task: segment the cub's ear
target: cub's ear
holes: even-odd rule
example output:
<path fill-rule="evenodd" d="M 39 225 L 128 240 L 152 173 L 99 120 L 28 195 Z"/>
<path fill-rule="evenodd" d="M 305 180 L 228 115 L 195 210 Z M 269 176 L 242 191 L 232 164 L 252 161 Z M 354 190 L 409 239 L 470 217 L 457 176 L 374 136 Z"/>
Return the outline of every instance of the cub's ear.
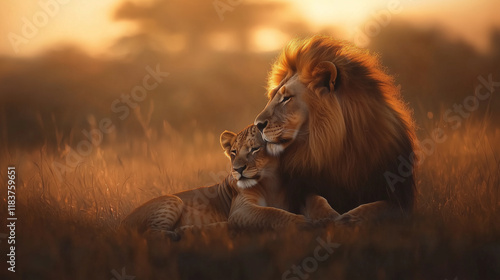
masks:
<path fill-rule="evenodd" d="M 327 61 L 322 61 L 317 65 L 313 71 L 313 76 L 315 79 L 315 86 L 317 90 L 320 94 L 324 94 L 333 93 L 336 79 L 337 77 L 337 68 L 333 62 Z"/>
<path fill-rule="evenodd" d="M 229 156 L 231 147 L 237 135 L 233 132 L 225 130 L 220 136 L 220 143 L 227 156 Z"/>

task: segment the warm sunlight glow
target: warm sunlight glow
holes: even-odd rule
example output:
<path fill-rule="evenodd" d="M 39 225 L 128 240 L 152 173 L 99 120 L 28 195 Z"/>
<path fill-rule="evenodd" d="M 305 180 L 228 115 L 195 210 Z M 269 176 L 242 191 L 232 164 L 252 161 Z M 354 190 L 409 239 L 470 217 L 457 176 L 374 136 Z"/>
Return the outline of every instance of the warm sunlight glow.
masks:
<path fill-rule="evenodd" d="M 408 0 L 379 0 L 345 1 L 311 0 L 312 1 L 292 0 L 299 13 L 314 26 L 320 27 L 325 26 L 331 26 L 338 27 L 343 32 L 340 36 L 362 47 L 366 47 L 374 36 L 378 35 L 380 31 L 395 19 L 403 19 L 421 26 L 431 26 L 444 28 L 457 37 L 462 38 L 480 50 L 484 51 L 488 49 L 490 26 L 500 26 L 500 17 L 496 16 L 500 3 L 495 0 L 486 0 L 474 2 L 463 0 L 456 1 L 450 0 L 433 1 L 429 0 L 412 1 Z"/>
<path fill-rule="evenodd" d="M 298 10 L 302 12 L 304 16 L 314 24 L 320 25 L 337 24 L 347 26 L 358 25 L 369 15 L 369 11 L 375 6 L 379 5 L 378 1 L 346 1 L 342 2 L 325 0 L 305 1 L 295 0 L 294 3 L 297 7 Z"/>
<path fill-rule="evenodd" d="M 289 38 L 285 34 L 280 31 L 276 29 L 264 28 L 258 28 L 253 32 L 251 41 L 252 45 L 251 49 L 258 52 L 264 52 L 273 51 L 279 49 L 284 45 Z"/>
<path fill-rule="evenodd" d="M 215 50 L 220 51 L 233 51 L 236 49 L 235 38 L 230 34 L 223 32 L 217 32 L 212 34 L 207 38 L 211 47 Z"/>
<path fill-rule="evenodd" d="M 182 34 L 173 34 L 164 37 L 164 40 L 162 40 L 161 48 L 169 52 L 177 52 L 181 51 L 185 48 L 187 43 L 186 36 Z"/>
<path fill-rule="evenodd" d="M 489 31 L 491 26 L 500 26 L 500 17 L 496 16 L 500 3 L 495 0 L 485 0 L 474 2 L 462 0 L 457 1 L 447 0 L 434 1 L 428 0 L 411 1 L 407 0 L 374 0 L 344 1 L 314 0 L 309 1 L 297 0 L 286 1 L 280 0 L 268 0 L 267 2 L 284 2 L 290 4 L 294 14 L 281 14 L 285 17 L 297 16 L 303 18 L 313 31 L 320 32 L 326 27 L 332 27 L 339 32 L 335 36 L 352 41 L 359 46 L 367 46 L 372 38 L 395 19 L 401 19 L 422 26 L 442 27 L 457 37 L 465 39 L 479 49 L 486 50 L 489 43 Z M 135 34 L 139 27 L 128 21 L 115 21 L 112 14 L 123 1 L 117 0 L 104 1 L 92 0 L 87 1 L 49 0 L 43 1 L 0 1 L 0 10 L 4 11 L 4 15 L 0 18 L 0 33 L 4 35 L 0 43 L 0 54 L 20 56 L 32 56 L 61 44 L 73 44 L 92 54 L 110 54 L 110 47 L 121 37 Z M 256 51 L 273 51 L 283 46 L 288 38 L 278 30 L 269 29 L 267 21 L 261 21 L 259 29 L 249 36 Z M 208 35 L 209 45 L 220 51 L 229 51 L 240 48 L 228 34 L 218 34 Z M 222 27 L 236 23 L 239 15 L 245 14 L 245 4 L 240 4 L 230 11 L 233 16 L 220 23 Z M 183 49 L 183 44 L 179 38 L 173 38 L 166 48 L 173 52 Z M 252 0 L 248 0 L 247 5 L 259 3 Z M 130 0 L 143 5 L 146 1 Z M 217 17 L 215 9 L 212 16 Z M 207 3 L 207 9 L 213 7 Z M 155 0 L 147 0 L 147 4 Z"/>
<path fill-rule="evenodd" d="M 8 17 L 0 20 L 7 22 L 0 29 L 6 36 L 0 47 L 0 52 L 20 56 L 27 56 L 37 54 L 45 49 L 50 48 L 56 43 L 68 43 L 75 44 L 94 54 L 105 53 L 114 40 L 133 31 L 132 26 L 126 23 L 112 21 L 112 15 L 117 6 L 123 2 L 118 0 L 104 1 L 91 0 L 89 1 L 48 1 L 20 2 L 10 1 L 0 4 L 0 8 L 6 8 L 10 12 Z"/>

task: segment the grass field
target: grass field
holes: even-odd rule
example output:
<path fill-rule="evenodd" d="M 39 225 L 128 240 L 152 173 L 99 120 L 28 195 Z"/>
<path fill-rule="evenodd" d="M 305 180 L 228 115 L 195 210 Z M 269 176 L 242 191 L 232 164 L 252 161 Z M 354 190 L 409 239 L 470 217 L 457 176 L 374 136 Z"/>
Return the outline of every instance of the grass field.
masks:
<path fill-rule="evenodd" d="M 436 146 L 422 159 L 417 172 L 418 200 L 415 218 L 398 224 L 387 224 L 362 228 L 328 228 L 312 230 L 289 229 L 277 232 L 229 232 L 221 230 L 187 234 L 178 244 L 163 240 L 146 241 L 140 237 L 117 231 L 119 223 L 134 207 L 157 196 L 217 182 L 228 173 L 228 164 L 218 143 L 219 132 L 195 132 L 187 138 L 170 129 L 162 139 L 118 141 L 95 148 L 91 155 L 82 158 L 80 163 L 59 178 L 52 162 L 64 162 L 68 149 L 63 146 L 54 152 L 47 147 L 31 151 L 2 147 L 0 176 L 3 187 L 7 181 L 7 165 L 14 165 L 17 171 L 16 226 L 16 273 L 7 271 L 6 259 L 7 241 L 1 237 L 1 279 L 275 279 L 500 279 L 500 129 L 487 122 L 469 121 L 456 131 L 446 131 L 447 141 Z M 2 187 L 0 213 L 4 224 L 7 214 L 7 192 Z M 422 130 L 423 137 L 434 125 Z M 8 233 L 3 225 L 0 237 Z"/>

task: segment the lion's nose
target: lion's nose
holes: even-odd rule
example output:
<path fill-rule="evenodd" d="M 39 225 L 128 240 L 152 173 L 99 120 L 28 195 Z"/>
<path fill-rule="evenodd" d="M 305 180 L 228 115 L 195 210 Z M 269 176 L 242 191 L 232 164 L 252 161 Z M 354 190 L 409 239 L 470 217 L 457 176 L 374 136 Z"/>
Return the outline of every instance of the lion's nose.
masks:
<path fill-rule="evenodd" d="M 238 168 L 234 168 L 235 171 L 242 175 L 243 172 L 246 168 L 246 164 L 245 166 Z"/>
<path fill-rule="evenodd" d="M 262 133 L 265 128 L 268 124 L 268 121 L 267 120 L 263 122 L 258 122 L 257 125 L 257 127 L 261 133 Z"/>

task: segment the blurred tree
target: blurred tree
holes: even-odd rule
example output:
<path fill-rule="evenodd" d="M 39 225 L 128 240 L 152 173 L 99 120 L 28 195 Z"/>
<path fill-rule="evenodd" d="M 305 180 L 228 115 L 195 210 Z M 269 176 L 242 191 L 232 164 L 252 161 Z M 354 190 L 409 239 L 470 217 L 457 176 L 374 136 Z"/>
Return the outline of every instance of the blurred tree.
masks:
<path fill-rule="evenodd" d="M 254 3 L 248 4 L 243 2 L 232 7 L 232 9 L 224 12 L 224 21 L 220 19 L 213 1 L 204 1 L 196 4 L 179 0 L 171 1 L 156 1 L 146 4 L 141 4 L 130 2 L 124 3 L 116 12 L 115 16 L 117 20 L 130 20 L 136 22 L 140 31 L 140 36 L 131 36 L 126 40 L 119 43 L 128 44 L 132 48 L 158 46 L 158 42 L 181 44 L 182 51 L 194 56 L 200 53 L 204 54 L 214 48 L 210 43 L 210 37 L 217 33 L 227 34 L 233 38 L 237 51 L 249 51 L 251 33 L 257 27 L 263 26 L 280 29 L 286 32 L 290 23 L 295 23 L 294 27 L 298 26 L 296 19 L 284 19 L 278 15 L 286 14 L 289 5 L 285 3 Z M 180 36 L 182 42 L 167 42 L 175 36 Z M 163 47 L 164 52 L 169 47 Z"/>
<path fill-rule="evenodd" d="M 154 97 L 156 109 L 153 118 L 157 120 L 166 120 L 178 129 L 186 129 L 186 124 L 209 130 L 238 129 L 252 122 L 254 117 L 266 102 L 264 95 L 264 85 L 269 63 L 278 51 L 270 53 L 259 53 L 252 49 L 252 40 L 255 31 L 260 28 L 268 28 L 275 29 L 287 34 L 305 34 L 309 28 L 299 17 L 289 17 L 288 3 L 233 3 L 231 9 L 225 11 L 222 22 L 213 1 L 205 1 L 195 4 L 183 1 L 173 1 L 155 1 L 145 4 L 133 2 L 126 2 L 117 9 L 115 16 L 116 20 L 128 20 L 137 24 L 138 31 L 119 40 L 115 46 L 118 53 L 126 53 L 126 58 L 136 64 L 145 63 L 160 63 L 171 72 L 171 79 L 161 86 L 161 94 Z"/>

